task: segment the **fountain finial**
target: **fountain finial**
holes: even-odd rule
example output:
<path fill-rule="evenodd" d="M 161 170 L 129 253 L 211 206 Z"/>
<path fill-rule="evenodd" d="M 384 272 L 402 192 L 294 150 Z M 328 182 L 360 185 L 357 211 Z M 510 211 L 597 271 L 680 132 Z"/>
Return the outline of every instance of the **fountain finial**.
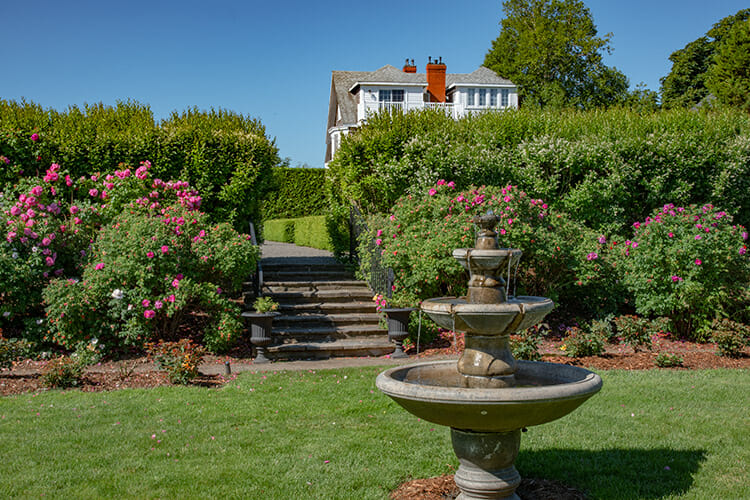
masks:
<path fill-rule="evenodd" d="M 472 222 L 480 228 L 477 234 L 475 245 L 475 248 L 480 249 L 498 249 L 499 247 L 497 239 L 497 234 L 494 230 L 500 220 L 499 216 L 495 215 L 493 211 L 489 210 L 485 215 L 478 215 L 472 218 Z"/>

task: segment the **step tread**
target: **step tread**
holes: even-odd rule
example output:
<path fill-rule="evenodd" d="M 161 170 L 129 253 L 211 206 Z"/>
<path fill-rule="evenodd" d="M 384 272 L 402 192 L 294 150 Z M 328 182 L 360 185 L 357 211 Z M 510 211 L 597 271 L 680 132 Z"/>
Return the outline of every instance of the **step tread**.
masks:
<path fill-rule="evenodd" d="M 302 342 L 292 341 L 270 346 L 266 349 L 272 353 L 285 354 L 313 352 L 332 352 L 337 351 L 341 352 L 350 351 L 378 351 L 383 354 L 393 351 L 395 346 L 386 338 L 358 338 L 356 339 L 335 339 L 324 341 L 309 342 L 303 341 Z"/>
<path fill-rule="evenodd" d="M 326 325 L 311 327 L 273 327 L 273 334 L 286 337 L 295 336 L 304 336 L 313 335 L 320 336 L 327 335 L 356 334 L 360 335 L 367 334 L 378 334 L 387 333 L 387 330 L 379 326 L 379 324 L 359 324 L 355 325 L 342 325 L 338 326 L 332 325 Z"/>

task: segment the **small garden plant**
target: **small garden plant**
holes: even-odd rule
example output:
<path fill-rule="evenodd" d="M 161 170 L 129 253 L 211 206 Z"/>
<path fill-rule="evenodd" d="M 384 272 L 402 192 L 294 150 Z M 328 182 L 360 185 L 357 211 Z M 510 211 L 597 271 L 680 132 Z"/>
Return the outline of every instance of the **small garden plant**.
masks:
<path fill-rule="evenodd" d="M 623 315 L 614 319 L 617 330 L 617 335 L 622 343 L 631 347 L 636 353 L 643 348 L 650 350 L 652 347 L 652 331 L 650 327 L 650 323 L 647 319 L 633 315 Z"/>
<path fill-rule="evenodd" d="M 659 367 L 662 368 L 678 367 L 683 365 L 684 360 L 681 356 L 675 353 L 659 353 L 654 359 L 655 364 Z"/>
<path fill-rule="evenodd" d="M 182 339 L 175 342 L 163 342 L 147 344 L 147 349 L 151 358 L 154 360 L 161 370 L 165 372 L 169 381 L 174 384 L 187 384 L 199 375 L 198 368 L 206 352 L 203 347 L 194 343 L 188 339 Z"/>
<path fill-rule="evenodd" d="M 268 296 L 264 296 L 256 299 L 253 304 L 253 307 L 256 312 L 260 314 L 270 312 L 276 312 L 279 306 L 278 302 L 274 301 L 272 297 Z"/>
<path fill-rule="evenodd" d="M 567 333 L 563 339 L 563 344 L 561 347 L 567 356 L 576 358 L 590 356 L 600 356 L 605 350 L 606 339 L 598 333 L 587 330 L 583 330 L 578 327 L 569 327 Z"/>
<path fill-rule="evenodd" d="M 543 336 L 539 328 L 535 326 L 527 329 L 513 336 L 511 342 L 511 348 L 512 354 L 515 359 L 534 361 L 539 361 L 543 358 L 539 351 L 539 347 L 543 339 Z"/>
<path fill-rule="evenodd" d="M 750 327 L 727 319 L 718 321 L 714 321 L 713 328 L 712 340 L 716 343 L 719 355 L 729 357 L 739 357 L 750 341 Z"/>

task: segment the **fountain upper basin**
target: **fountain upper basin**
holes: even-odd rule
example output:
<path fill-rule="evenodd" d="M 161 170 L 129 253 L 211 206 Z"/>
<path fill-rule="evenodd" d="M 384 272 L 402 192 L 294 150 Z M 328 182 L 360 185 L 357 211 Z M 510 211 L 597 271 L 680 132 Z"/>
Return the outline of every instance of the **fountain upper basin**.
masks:
<path fill-rule="evenodd" d="M 458 371 L 455 360 L 411 364 L 393 368 L 380 373 L 376 380 L 376 386 L 410 413 L 424 420 L 458 429 L 486 432 L 507 432 L 556 420 L 571 412 L 600 390 L 603 382 L 597 374 L 578 367 L 541 362 L 517 361 L 516 387 L 486 389 L 464 388 L 463 377 Z"/>
<path fill-rule="evenodd" d="M 553 309 L 554 304 L 549 298 L 530 296 L 511 297 L 507 302 L 492 304 L 476 304 L 467 302 L 466 298 L 444 297 L 424 300 L 421 305 L 422 310 L 436 323 L 440 326 L 447 329 L 474 333 L 480 335 L 508 335 L 516 331 L 521 331 L 538 323 Z"/>

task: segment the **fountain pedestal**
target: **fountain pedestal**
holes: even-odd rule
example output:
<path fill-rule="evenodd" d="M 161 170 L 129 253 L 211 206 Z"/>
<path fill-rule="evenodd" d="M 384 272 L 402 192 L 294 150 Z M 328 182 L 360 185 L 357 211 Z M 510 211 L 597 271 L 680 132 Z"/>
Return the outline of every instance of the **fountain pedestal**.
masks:
<path fill-rule="evenodd" d="M 456 500 L 495 499 L 503 499 L 520 500 L 515 491 L 521 481 L 521 477 L 514 465 L 520 448 L 520 430 L 500 433 L 494 433 L 467 431 L 451 428 L 451 437 L 454 451 L 459 460 L 459 467 L 454 476 L 455 482 L 462 492 Z"/>

